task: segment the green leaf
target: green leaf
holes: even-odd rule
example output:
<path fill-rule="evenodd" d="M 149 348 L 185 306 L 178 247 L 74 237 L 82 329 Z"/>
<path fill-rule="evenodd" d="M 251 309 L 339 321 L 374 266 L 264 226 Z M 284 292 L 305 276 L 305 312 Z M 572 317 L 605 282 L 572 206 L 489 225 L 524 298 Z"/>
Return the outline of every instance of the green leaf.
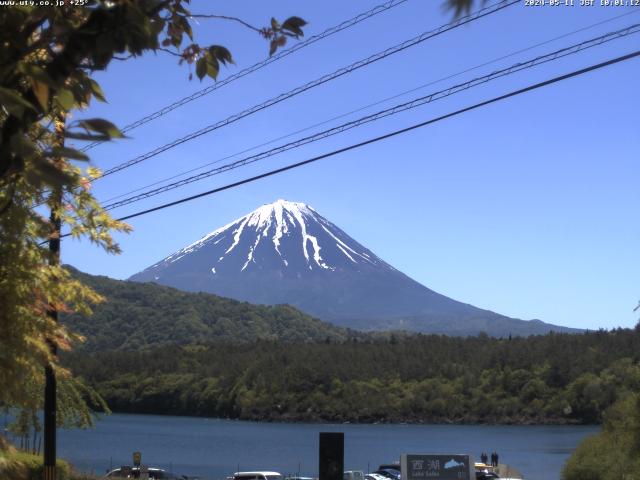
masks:
<path fill-rule="evenodd" d="M 46 112 L 48 111 L 49 91 L 49 85 L 35 79 L 32 79 L 32 89 L 43 111 Z"/>
<path fill-rule="evenodd" d="M 454 10 L 455 13 L 454 16 L 457 20 L 463 13 L 469 13 L 473 5 L 473 0 L 447 0 L 445 4 L 448 10 Z"/>
<path fill-rule="evenodd" d="M 287 30 L 293 33 L 297 36 L 303 36 L 304 34 L 302 27 L 308 24 L 304 19 L 296 16 L 292 16 L 286 20 L 282 25 L 282 29 Z"/>
<path fill-rule="evenodd" d="M 110 138 L 124 138 L 124 134 L 112 123 L 106 120 L 98 118 L 93 119 L 85 119 L 77 121 L 77 125 L 88 130 L 94 131 L 100 133 L 109 137 Z"/>
<path fill-rule="evenodd" d="M 54 89 L 57 85 L 51 78 L 47 72 L 41 67 L 37 65 L 33 64 L 29 64 L 21 63 L 17 69 L 25 74 L 25 75 L 47 84 Z"/>
<path fill-rule="evenodd" d="M 111 137 L 107 135 L 99 135 L 91 134 L 80 132 L 67 130 L 65 133 L 66 138 L 82 140 L 91 141 L 107 141 L 111 139 Z"/>
<path fill-rule="evenodd" d="M 69 87 L 73 94 L 75 102 L 79 104 L 89 104 L 91 97 L 91 93 L 90 84 L 87 78 L 79 81 L 71 83 Z"/>
<path fill-rule="evenodd" d="M 29 160 L 34 157 L 38 156 L 39 153 L 34 142 L 29 139 L 25 136 L 20 134 L 16 134 L 11 137 L 9 144 L 12 150 L 24 160 Z"/>
<path fill-rule="evenodd" d="M 216 45 L 212 45 L 208 50 L 210 55 L 222 63 L 226 65 L 228 63 L 235 64 L 235 63 L 229 50 L 222 46 Z"/>
<path fill-rule="evenodd" d="M 103 92 L 100 86 L 97 82 L 92 79 L 89 79 L 91 88 L 93 94 L 99 101 L 103 102 L 107 102 Z"/>
<path fill-rule="evenodd" d="M 191 26 L 187 18 L 182 16 L 180 16 L 178 21 L 183 31 L 189 36 L 190 40 L 194 41 L 193 40 L 193 34 Z"/>
<path fill-rule="evenodd" d="M 35 107 L 21 96 L 17 91 L 0 87 L 0 104 L 10 113 L 18 117 L 22 117 L 24 110 L 31 110 L 35 112 L 37 111 Z"/>
<path fill-rule="evenodd" d="M 54 147 L 44 152 L 43 151 L 43 156 L 48 157 L 55 158 L 59 157 L 70 158 L 78 160 L 88 161 L 89 157 L 85 154 L 75 149 L 70 148 L 66 147 Z"/>
<path fill-rule="evenodd" d="M 219 71 L 219 65 L 218 61 L 214 58 L 210 57 L 209 60 L 206 65 L 207 67 L 207 75 L 208 75 L 215 80 L 217 78 Z"/>
<path fill-rule="evenodd" d="M 207 61 L 205 57 L 202 57 L 197 61 L 196 66 L 196 73 L 199 79 L 202 80 L 202 78 L 206 75 L 207 71 Z"/>
<path fill-rule="evenodd" d="M 36 184 L 39 182 L 43 182 L 54 187 L 60 187 L 71 184 L 75 178 L 70 174 L 65 172 L 57 167 L 51 162 L 43 157 L 41 157 L 34 162 L 34 169 L 32 170 L 27 178 L 31 183 Z"/>
<path fill-rule="evenodd" d="M 152 21 L 152 28 L 153 34 L 157 37 L 164 29 L 166 21 L 162 19 L 157 19 L 157 18 L 153 20 Z"/>
<path fill-rule="evenodd" d="M 72 109 L 75 103 L 75 99 L 73 93 L 68 89 L 64 88 L 59 90 L 56 99 L 59 105 L 63 110 L 68 111 Z"/>

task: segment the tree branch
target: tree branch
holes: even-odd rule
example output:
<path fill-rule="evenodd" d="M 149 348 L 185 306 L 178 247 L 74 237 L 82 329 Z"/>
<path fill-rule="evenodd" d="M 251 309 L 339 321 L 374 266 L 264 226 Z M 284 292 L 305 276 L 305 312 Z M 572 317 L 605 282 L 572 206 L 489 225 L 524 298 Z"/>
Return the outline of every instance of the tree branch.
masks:
<path fill-rule="evenodd" d="M 182 55 L 181 54 L 168 49 L 161 47 L 159 47 L 155 50 L 159 50 L 177 57 L 181 57 L 182 59 Z"/>
<path fill-rule="evenodd" d="M 188 17 L 193 18 L 209 18 L 227 20 L 233 21 L 237 22 L 250 29 L 260 33 L 262 30 L 252 25 L 237 17 L 227 16 L 223 15 L 205 14 L 189 14 Z"/>

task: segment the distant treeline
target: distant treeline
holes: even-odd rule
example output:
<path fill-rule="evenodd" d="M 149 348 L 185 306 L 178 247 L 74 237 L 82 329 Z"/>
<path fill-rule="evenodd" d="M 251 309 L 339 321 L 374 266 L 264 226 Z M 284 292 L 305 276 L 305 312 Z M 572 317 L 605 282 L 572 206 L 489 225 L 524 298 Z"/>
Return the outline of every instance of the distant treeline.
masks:
<path fill-rule="evenodd" d="M 496 339 L 483 335 L 468 338 L 422 335 L 375 340 L 289 344 L 264 341 L 241 345 L 221 344 L 161 347 L 138 352 L 112 351 L 66 355 L 65 362 L 72 370 L 94 386 L 115 412 L 192 415 L 274 421 L 516 423 L 596 423 L 601 421 L 603 411 L 626 393 L 640 390 L 640 330 L 612 330 L 577 334 L 553 334 L 526 338 Z"/>

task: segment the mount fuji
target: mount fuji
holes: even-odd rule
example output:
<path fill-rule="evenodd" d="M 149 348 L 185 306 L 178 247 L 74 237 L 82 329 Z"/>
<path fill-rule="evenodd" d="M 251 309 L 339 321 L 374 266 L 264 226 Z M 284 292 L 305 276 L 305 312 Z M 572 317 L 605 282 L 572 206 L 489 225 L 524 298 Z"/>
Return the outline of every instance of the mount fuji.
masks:
<path fill-rule="evenodd" d="M 496 336 L 540 334 L 555 331 L 574 331 L 568 328 L 547 324 L 538 320 L 526 321 L 514 319 L 456 301 L 433 291 L 410 278 L 387 263 L 306 204 L 278 199 L 216 230 L 131 277 L 132 281 L 159 283 L 188 291 L 201 291 L 259 304 L 290 304 L 305 312 L 338 325 L 364 330 L 401 329 L 429 333 L 471 335 L 483 332 Z"/>

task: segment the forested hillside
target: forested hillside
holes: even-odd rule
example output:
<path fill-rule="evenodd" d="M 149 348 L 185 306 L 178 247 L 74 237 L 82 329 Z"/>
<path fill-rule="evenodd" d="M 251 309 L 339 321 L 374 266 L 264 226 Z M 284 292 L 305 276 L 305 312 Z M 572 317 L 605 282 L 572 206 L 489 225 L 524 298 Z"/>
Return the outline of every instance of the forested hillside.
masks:
<path fill-rule="evenodd" d="M 85 317 L 77 314 L 64 316 L 62 321 L 68 324 L 72 330 L 86 336 L 86 342 L 79 349 L 93 352 L 106 349 L 125 350 L 134 350 L 173 345 L 218 341 L 244 343 L 259 340 L 277 340 L 286 342 L 341 341 L 357 334 L 311 317 L 290 306 L 260 306 L 203 293 L 189 293 L 151 283 L 126 282 L 99 276 L 93 276 L 71 269 L 73 274 L 106 298 L 105 302 L 96 306 L 93 317 Z"/>
<path fill-rule="evenodd" d="M 495 339 L 484 335 L 466 338 L 422 335 L 364 342 L 355 340 L 340 343 L 286 344 L 263 341 L 242 345 L 208 345 L 158 348 L 143 352 L 108 351 L 92 355 L 76 354 L 65 358 L 66 363 L 100 392 L 114 411 L 127 412 L 197 415 L 248 419 L 314 421 L 374 421 L 526 423 L 595 423 L 601 421 L 602 412 L 626 392 L 640 390 L 640 333 L 637 329 L 593 332 L 579 335 L 557 334 L 525 338 Z"/>

